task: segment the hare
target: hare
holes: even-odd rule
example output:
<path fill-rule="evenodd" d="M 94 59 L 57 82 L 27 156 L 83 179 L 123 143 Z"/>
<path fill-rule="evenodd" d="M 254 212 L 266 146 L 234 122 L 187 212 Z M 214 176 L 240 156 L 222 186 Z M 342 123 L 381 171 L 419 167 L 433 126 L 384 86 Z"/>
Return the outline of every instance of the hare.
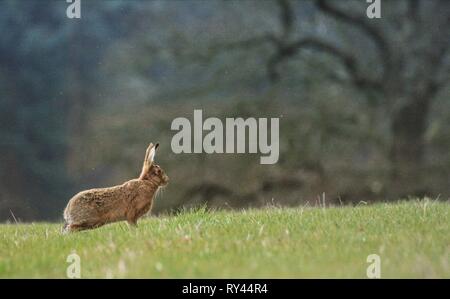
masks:
<path fill-rule="evenodd" d="M 147 148 L 141 173 L 139 178 L 130 180 L 120 185 L 107 188 L 92 189 L 80 192 L 70 199 L 64 213 L 65 224 L 62 232 L 72 232 L 96 228 L 109 223 L 125 220 L 132 226 L 136 226 L 138 218 L 146 214 L 151 208 L 154 197 L 160 187 L 167 185 L 168 181 L 168 177 L 162 169 L 157 165 L 153 163 L 158 143 L 154 146 L 151 142 L 148 148 Z"/>

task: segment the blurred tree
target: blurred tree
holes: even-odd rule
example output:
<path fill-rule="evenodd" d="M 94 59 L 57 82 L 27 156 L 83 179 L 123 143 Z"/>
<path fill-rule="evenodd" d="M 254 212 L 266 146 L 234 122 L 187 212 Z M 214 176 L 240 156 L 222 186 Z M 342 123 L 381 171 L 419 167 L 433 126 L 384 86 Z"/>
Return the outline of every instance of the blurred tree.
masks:
<path fill-rule="evenodd" d="M 392 139 L 390 147 L 394 184 L 403 187 L 418 186 L 425 155 L 425 136 L 438 136 L 425 132 L 430 115 L 430 106 L 447 81 L 449 61 L 449 1 L 429 0 L 383 1 L 382 20 L 366 19 L 366 1 L 304 1 L 284 0 L 262 1 L 140 1 L 116 0 L 83 2 L 82 20 L 68 20 L 65 14 L 67 2 L 58 0 L 0 0 L 0 160 L 0 219 L 11 219 L 11 212 L 21 219 L 52 218 L 59 216 L 76 183 L 109 183 L 134 172 L 133 162 L 143 135 L 162 136 L 170 144 L 170 120 L 184 112 L 189 117 L 193 104 L 208 108 L 208 113 L 225 116 L 284 115 L 284 124 L 291 124 L 281 138 L 286 154 L 270 176 L 275 177 L 287 168 L 297 177 L 302 175 L 300 169 L 308 168 L 322 175 L 339 171 L 331 163 L 336 160 L 355 170 L 359 148 L 353 145 L 356 138 L 372 150 L 371 138 L 363 128 L 373 127 L 373 121 L 360 121 L 386 108 Z M 257 186 L 262 180 L 249 169 L 253 163 L 223 161 L 229 177 L 223 179 L 224 171 L 218 172 L 216 182 Z M 216 158 L 197 157 L 203 163 L 194 165 L 208 177 L 214 173 Z M 124 168 L 113 173 L 108 169 L 95 172 L 93 161 L 107 166 L 110 156 Z M 176 171 L 188 189 L 194 183 L 189 166 Z M 381 125 L 375 128 L 380 135 L 383 151 L 386 143 L 386 127 Z M 385 178 L 384 159 L 375 160 L 365 155 L 360 161 L 382 164 Z M 177 101 L 170 109 L 157 106 L 157 102 Z M 218 105 L 219 101 L 240 103 L 227 108 Z M 352 101 L 362 94 L 367 97 L 368 103 Z M 338 141 L 345 145 L 345 150 L 335 148 Z M 445 103 L 433 109 L 449 109 Z M 266 169 L 254 169 L 255 173 L 267 173 Z M 125 149 L 117 146 L 126 142 L 130 146 Z M 351 186 L 357 185 L 353 176 L 349 180 Z M 310 192 L 327 189 L 321 185 Z M 95 152 L 95 158 L 88 159 L 89 152 Z M 284 186 L 280 179 L 274 179 L 277 185 Z M 88 136 L 91 131 L 95 133 L 89 142 Z M 355 134 L 355 126 L 362 130 Z"/>
<path fill-rule="evenodd" d="M 112 1 L 94 1 L 84 3 L 83 18 L 79 20 L 71 20 L 66 17 L 67 3 L 58 0 L 36 1 L 27 0 L 21 1 L 6 0 L 0 2 L 0 130 L 1 142 L 0 187 L 3 191 L 0 208 L 0 219 L 11 219 L 11 213 L 24 220 L 36 218 L 55 218 L 59 216 L 71 192 L 70 176 L 67 161 L 71 150 L 78 143 L 83 125 L 94 97 L 102 97 L 96 90 L 105 80 L 99 74 L 97 65 L 101 64 L 103 51 L 117 39 L 127 34 L 134 25 L 133 19 L 134 13 L 138 12 L 140 4 L 136 2 Z M 116 24 L 115 20 L 121 15 L 125 15 L 126 26 Z"/>
<path fill-rule="evenodd" d="M 366 15 L 366 3 L 359 1 L 336 1 L 318 0 L 314 2 L 318 11 L 316 30 L 303 30 L 297 26 L 299 1 L 278 0 L 280 30 L 232 43 L 223 49 L 238 48 L 251 49 L 262 44 L 270 45 L 275 49 L 266 63 L 269 78 L 274 84 L 280 80 L 280 65 L 307 50 L 317 53 L 322 53 L 340 63 L 345 71 L 344 75 L 336 69 L 333 77 L 341 83 L 346 84 L 364 93 L 372 100 L 376 95 L 377 103 L 388 107 L 387 112 L 391 120 L 392 143 L 390 153 L 392 168 L 392 188 L 403 195 L 419 192 L 425 154 L 425 135 L 432 102 L 436 95 L 449 83 L 450 63 L 449 59 L 450 37 L 450 2 L 441 0 L 427 0 L 389 1 L 383 2 L 383 14 L 381 19 L 369 19 Z"/>
<path fill-rule="evenodd" d="M 48 215 L 55 212 L 54 207 L 62 190 L 68 186 L 64 166 L 65 140 L 66 132 L 64 123 L 65 107 L 66 103 L 62 97 L 60 87 L 63 82 L 64 53 L 60 42 L 64 40 L 63 17 L 59 15 L 54 6 L 47 6 L 35 1 L 1 1 L 0 6 L 0 74 L 1 131 L 2 162 L 0 171 L 2 175 L 1 186 L 5 196 L 0 217 L 3 219 L 11 217 L 9 209 L 19 218 L 28 219 L 34 216 L 37 211 L 48 211 Z M 24 209 L 16 210 L 18 200 L 25 200 Z"/>

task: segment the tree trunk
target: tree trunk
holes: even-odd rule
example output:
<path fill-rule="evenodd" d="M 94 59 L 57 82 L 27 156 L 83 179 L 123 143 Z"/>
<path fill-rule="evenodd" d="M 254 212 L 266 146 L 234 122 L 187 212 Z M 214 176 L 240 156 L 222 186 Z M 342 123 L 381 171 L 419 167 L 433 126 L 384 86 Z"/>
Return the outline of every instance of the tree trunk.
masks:
<path fill-rule="evenodd" d="M 412 100 L 403 106 L 394 116 L 391 129 L 393 138 L 390 155 L 392 171 L 392 176 L 391 180 L 392 184 L 393 195 L 398 197 L 411 196 L 422 196 L 427 193 L 422 182 L 425 156 L 425 135 L 430 105 L 429 97 Z"/>

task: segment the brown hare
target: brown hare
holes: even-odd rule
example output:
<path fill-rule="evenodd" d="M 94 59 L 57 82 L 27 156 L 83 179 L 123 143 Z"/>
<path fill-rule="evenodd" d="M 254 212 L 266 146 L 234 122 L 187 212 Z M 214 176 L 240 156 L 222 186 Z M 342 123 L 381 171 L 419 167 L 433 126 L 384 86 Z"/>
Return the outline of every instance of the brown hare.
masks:
<path fill-rule="evenodd" d="M 71 198 L 64 212 L 65 225 L 62 232 L 71 232 L 96 228 L 109 223 L 125 220 L 132 226 L 136 226 L 138 218 L 146 214 L 151 208 L 154 197 L 160 187 L 167 185 L 168 181 L 168 177 L 160 167 L 153 163 L 158 143 L 154 146 L 151 142 L 147 149 L 141 173 L 138 179 L 133 179 L 126 182 L 121 185 L 105 188 L 92 189 L 80 192 Z"/>

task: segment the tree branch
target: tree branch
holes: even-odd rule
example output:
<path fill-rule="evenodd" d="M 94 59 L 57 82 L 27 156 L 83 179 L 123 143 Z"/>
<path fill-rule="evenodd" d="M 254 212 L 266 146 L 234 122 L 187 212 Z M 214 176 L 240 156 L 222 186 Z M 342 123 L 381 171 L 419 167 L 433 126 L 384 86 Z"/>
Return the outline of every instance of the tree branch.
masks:
<path fill-rule="evenodd" d="M 326 0 L 317 0 L 317 6 L 319 10 L 328 15 L 334 18 L 356 26 L 366 33 L 372 40 L 375 44 L 379 52 L 382 64 L 384 68 L 384 72 L 383 77 L 390 73 L 392 66 L 392 57 L 388 43 L 381 31 L 368 22 L 368 20 L 365 15 L 353 15 L 347 12 L 332 5 Z"/>
<path fill-rule="evenodd" d="M 216 56 L 221 53 L 243 49 L 248 50 L 259 47 L 265 44 L 275 44 L 279 42 L 277 37 L 270 33 L 266 33 L 259 36 L 253 37 L 232 42 L 224 43 L 217 43 L 209 45 L 206 50 L 201 53 L 196 52 L 192 53 L 189 53 L 189 59 L 198 60 L 204 62 L 208 62 Z"/>
<path fill-rule="evenodd" d="M 305 38 L 278 49 L 277 53 L 269 60 L 268 69 L 269 77 L 273 80 L 277 80 L 279 77 L 276 66 L 288 58 L 293 56 L 303 49 L 310 48 L 329 54 L 337 58 L 343 65 L 351 77 L 353 84 L 361 88 L 370 88 L 379 89 L 382 85 L 376 80 L 362 76 L 358 68 L 358 65 L 355 57 L 332 44 L 326 41 L 315 38 Z"/>
<path fill-rule="evenodd" d="M 295 16 L 291 5 L 290 0 L 278 0 L 278 4 L 280 9 L 280 21 L 282 25 L 283 29 L 283 35 L 286 39 L 292 32 L 295 21 Z"/>
<path fill-rule="evenodd" d="M 279 80 L 279 73 L 277 69 L 280 63 L 297 54 L 302 50 L 307 48 L 317 50 L 333 56 L 339 60 L 345 68 L 350 76 L 353 84 L 360 88 L 366 88 L 381 89 L 381 82 L 379 81 L 362 75 L 358 67 L 358 64 L 355 56 L 348 53 L 329 42 L 315 38 L 306 38 L 295 41 L 289 41 L 295 21 L 295 17 L 290 0 L 277 0 L 280 10 L 279 20 L 282 26 L 282 32 L 280 37 L 270 33 L 256 37 L 231 43 L 219 44 L 209 47 L 210 56 L 214 56 L 219 52 L 240 49 L 249 49 L 260 46 L 264 44 L 269 44 L 275 47 L 275 52 L 269 59 L 267 63 L 267 70 L 269 78 L 273 83 Z M 319 1 L 319 7 L 324 11 L 340 19 L 346 20 L 347 22 L 359 24 L 375 39 L 382 49 L 386 51 L 385 55 L 387 56 L 387 46 L 382 35 L 363 19 L 349 15 L 331 6 L 325 1 Z"/>

